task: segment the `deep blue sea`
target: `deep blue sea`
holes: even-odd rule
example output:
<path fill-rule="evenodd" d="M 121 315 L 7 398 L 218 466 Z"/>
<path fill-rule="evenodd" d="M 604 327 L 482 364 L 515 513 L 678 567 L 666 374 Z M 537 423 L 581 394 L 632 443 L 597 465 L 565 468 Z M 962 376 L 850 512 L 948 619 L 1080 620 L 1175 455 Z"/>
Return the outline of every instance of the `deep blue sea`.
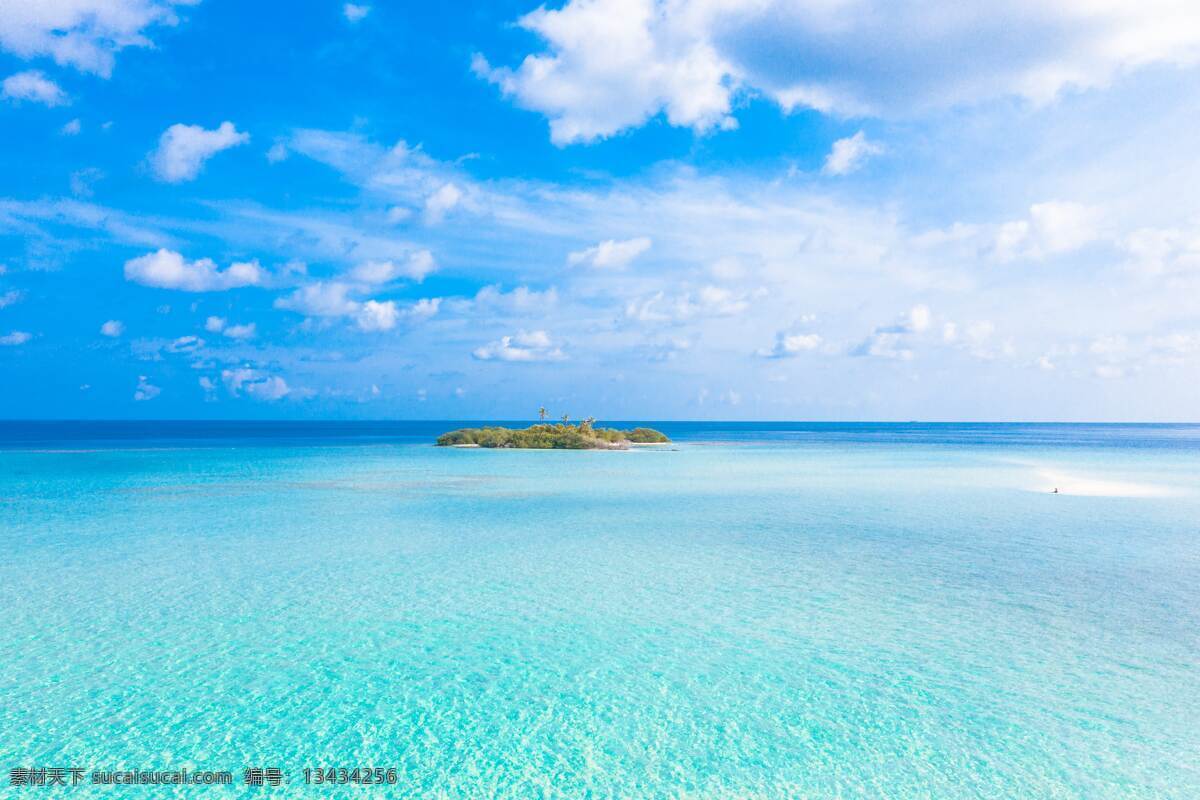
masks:
<path fill-rule="evenodd" d="M 0 787 L 0 796 L 125 797 L 706 798 L 1200 798 L 1200 425 L 656 423 L 676 444 L 623 452 L 508 451 L 434 448 L 431 441 L 458 422 L 0 422 L 0 613 L 7 629 L 0 661 L 0 779 L 15 767 L 233 771 L 237 785 L 222 788 L 78 786 L 60 790 Z M 394 788 L 307 785 L 305 768 L 393 768 Z M 288 785 L 275 790 L 241 786 L 243 767 L 280 768 Z"/>

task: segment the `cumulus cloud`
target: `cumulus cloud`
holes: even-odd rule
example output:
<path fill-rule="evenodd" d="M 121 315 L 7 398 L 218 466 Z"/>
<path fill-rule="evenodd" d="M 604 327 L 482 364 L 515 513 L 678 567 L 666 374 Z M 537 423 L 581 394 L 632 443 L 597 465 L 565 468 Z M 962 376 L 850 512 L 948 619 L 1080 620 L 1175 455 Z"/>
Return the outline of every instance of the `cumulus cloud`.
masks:
<path fill-rule="evenodd" d="M 126 280 L 153 287 L 196 292 L 219 291 L 248 286 L 261 285 L 265 278 L 265 273 L 256 261 L 232 263 L 226 270 L 220 270 L 212 260 L 204 258 L 188 262 L 180 253 L 165 249 L 160 250 L 127 261 L 123 267 Z"/>
<path fill-rule="evenodd" d="M 426 222 L 430 224 L 440 223 L 448 212 L 455 208 L 462 201 L 463 193 L 459 187 L 452 183 L 446 183 L 426 198 L 424 206 L 424 214 Z"/>
<path fill-rule="evenodd" d="M 443 298 L 424 298 L 419 300 L 407 309 L 407 314 L 414 319 L 426 319 L 437 314 Z"/>
<path fill-rule="evenodd" d="M 68 136 L 73 136 L 78 135 L 81 131 L 82 125 L 80 119 L 76 118 L 64 124 L 60 130 L 60 134 Z"/>
<path fill-rule="evenodd" d="M 673 125 L 692 127 L 699 131 L 732 126 L 731 105 L 733 67 L 718 52 L 704 28 L 703 12 L 666 13 L 652 0 L 576 0 L 555 11 L 543 7 L 522 17 L 519 25 L 543 37 L 551 52 L 527 56 L 518 68 L 492 67 L 481 54 L 472 61 L 475 73 L 493 83 L 522 106 L 542 113 L 550 119 L 551 140 L 558 145 L 591 141 L 640 124 L 661 111 Z"/>
<path fill-rule="evenodd" d="M 841 115 L 905 115 L 929 108 L 971 104 L 1011 95 L 1047 103 L 1068 87 L 1088 88 L 1106 85 L 1119 73 L 1151 64 L 1193 64 L 1200 55 L 1200 6 L 1176 0 L 1149 0 L 1135 5 L 1109 0 L 1033 5 L 1024 0 L 1006 0 L 965 6 L 954 0 L 935 0 L 919 4 L 874 0 L 832 3 L 821 0 L 709 0 L 684 4 L 668 0 L 571 0 L 558 9 L 541 8 L 519 19 L 519 24 L 545 41 L 545 51 L 527 55 L 516 68 L 494 67 L 478 54 L 472 69 L 522 106 L 549 118 L 552 140 L 559 145 L 591 141 L 638 125 L 661 113 L 670 124 L 703 131 L 735 125 L 731 111 L 736 94 L 754 92 L 767 96 L 786 110 L 801 106 Z"/>
<path fill-rule="evenodd" d="M 835 141 L 826 159 L 822 170 L 825 174 L 836 176 L 845 175 L 857 170 L 872 156 L 883 153 L 883 146 L 867 139 L 864 132 L 860 130 L 852 136 Z"/>
<path fill-rule="evenodd" d="M 46 77 L 44 73 L 36 70 L 29 70 L 6 77 L 0 86 L 0 95 L 9 100 L 34 102 L 53 107 L 68 103 L 67 95 L 54 81 Z"/>
<path fill-rule="evenodd" d="M 485 361 L 494 360 L 513 362 L 557 361 L 565 359 L 565 355 L 559 346 L 555 345 L 547 333 L 543 329 L 529 332 L 521 331 L 513 335 L 506 336 L 475 349 L 472 354 L 474 358 Z"/>
<path fill-rule="evenodd" d="M 255 323 L 229 325 L 225 318 L 214 316 L 208 316 L 205 322 L 205 330 L 211 333 L 218 333 L 230 338 L 241 340 L 254 338 L 257 332 Z"/>
<path fill-rule="evenodd" d="M 932 324 L 933 316 L 930 308 L 922 303 L 914 306 L 902 315 L 898 321 L 890 325 L 877 327 L 864 341 L 850 351 L 852 356 L 867 356 L 910 361 L 914 356 L 914 352 L 911 348 L 910 339 L 929 330 Z M 952 337 L 957 336 L 957 329 L 951 322 L 943 330 L 943 339 L 948 335 Z"/>
<path fill-rule="evenodd" d="M 1099 236 L 1099 222 L 1096 210 L 1080 203 L 1061 201 L 1049 201 L 1032 205 L 1027 219 L 1013 221 L 1001 225 L 995 237 L 994 254 L 1001 262 L 1020 258 L 1030 258 L 1037 259 L 1074 251 L 1094 241 Z"/>
<path fill-rule="evenodd" d="M 282 377 L 268 374 L 250 367 L 241 367 L 222 370 L 221 379 L 230 395 L 235 397 L 246 396 L 256 400 L 271 402 L 282 399 L 293 392 Z"/>
<path fill-rule="evenodd" d="M 225 337 L 241 340 L 253 339 L 257 334 L 255 322 L 254 323 L 242 324 L 226 326 L 222 333 Z"/>
<path fill-rule="evenodd" d="M 6 0 L 0 19 L 0 47 L 26 59 L 47 56 L 59 64 L 107 77 L 111 74 L 115 53 L 126 47 L 153 47 L 146 30 L 156 25 L 174 25 L 179 22 L 173 6 L 191 4 L 194 0 L 161 1 L 155 0 Z"/>
<path fill-rule="evenodd" d="M 371 12 L 371 6 L 349 3 L 343 5 L 343 15 L 350 23 L 356 23 L 362 20 Z"/>
<path fill-rule="evenodd" d="M 124 325 L 122 321 L 118 320 L 108 320 L 101 325 L 100 332 L 103 336 L 114 338 L 120 337 L 124 331 Z"/>
<path fill-rule="evenodd" d="M 530 312 L 543 313 L 558 303 L 559 297 L 554 286 L 542 291 L 533 290 L 526 286 L 519 286 L 505 293 L 500 285 L 489 285 L 479 290 L 472 299 L 454 301 L 452 309 L 463 312 L 476 311 L 492 313 L 519 313 Z"/>
<path fill-rule="evenodd" d="M 299 287 L 287 296 L 276 299 L 273 307 L 295 311 L 311 317 L 325 317 L 346 316 L 354 313 L 358 309 L 359 303 L 348 296 L 352 287 L 346 283 L 318 281 Z"/>
<path fill-rule="evenodd" d="M 867 356 L 903 360 L 911 360 L 914 355 L 913 351 L 905 345 L 902 335 L 893 331 L 878 330 L 851 352 L 854 356 Z"/>
<path fill-rule="evenodd" d="M 161 392 L 160 388 L 150 383 L 147 376 L 142 375 L 138 377 L 138 381 L 133 398 L 136 401 L 148 401 L 157 397 Z"/>
<path fill-rule="evenodd" d="M 362 304 L 354 315 L 357 326 L 364 331 L 385 331 L 394 328 L 401 314 L 394 301 L 382 301 L 368 300 Z"/>
<path fill-rule="evenodd" d="M 822 337 L 814 333 L 803 333 L 787 331 L 781 331 L 776 336 L 775 342 L 772 347 L 758 350 L 757 354 L 762 357 L 775 359 L 793 357 L 801 353 L 815 350 L 822 344 Z"/>
<path fill-rule="evenodd" d="M 635 259 L 651 247 L 652 241 L 647 236 L 624 240 L 606 240 L 592 247 L 569 253 L 567 263 L 573 266 L 581 265 L 596 269 L 624 269 Z"/>
<path fill-rule="evenodd" d="M 437 312 L 441 298 L 423 299 L 404 310 L 393 301 L 379 301 L 371 299 L 360 301 L 352 297 L 355 287 L 346 283 L 334 281 L 308 284 L 275 301 L 275 307 L 299 312 L 307 316 L 332 318 L 341 317 L 350 318 L 361 331 L 372 332 L 391 330 L 403 319 L 420 320 L 426 319 Z"/>
<path fill-rule="evenodd" d="M 225 121 L 215 130 L 207 130 L 197 125 L 173 124 L 161 135 L 158 147 L 149 157 L 156 175 L 162 181 L 176 183 L 195 179 L 206 161 L 218 152 L 246 143 L 250 140 L 249 134 L 237 131 L 232 122 Z"/>
<path fill-rule="evenodd" d="M 960 247 L 964 256 L 989 256 L 999 262 L 1019 260 L 1040 260 L 1072 253 L 1095 242 L 1106 239 L 1101 209 L 1073 201 L 1047 200 L 1030 206 L 1027 214 L 1022 218 L 994 224 L 981 224 L 957 222 L 947 228 L 929 231 L 913 237 L 912 243 L 922 249 Z M 1142 255 L 1157 246 L 1153 236 L 1143 238 L 1132 237 L 1116 244 L 1141 249 Z"/>
<path fill-rule="evenodd" d="M 4 308 L 17 302 L 21 299 L 22 293 L 17 290 L 8 290 L 0 295 L 0 308 Z"/>
<path fill-rule="evenodd" d="M 369 284 L 385 284 L 403 277 L 420 282 L 437 267 L 432 254 L 427 250 L 419 250 L 403 261 L 387 260 L 366 261 L 353 268 L 347 276 L 352 280 Z"/>
<path fill-rule="evenodd" d="M 31 340 L 33 334 L 23 331 L 13 331 L 8 334 L 0 336 L 0 346 L 16 346 L 24 344 Z"/>

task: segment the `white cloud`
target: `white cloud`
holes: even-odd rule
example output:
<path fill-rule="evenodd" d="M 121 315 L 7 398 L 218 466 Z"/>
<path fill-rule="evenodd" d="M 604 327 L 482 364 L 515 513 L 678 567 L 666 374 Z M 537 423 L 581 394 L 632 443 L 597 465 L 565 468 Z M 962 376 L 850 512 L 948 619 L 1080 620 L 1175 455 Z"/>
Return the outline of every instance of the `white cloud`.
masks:
<path fill-rule="evenodd" d="M 124 331 L 124 324 L 119 320 L 108 320 L 101 325 L 100 332 L 103 336 L 114 338 L 120 337 Z"/>
<path fill-rule="evenodd" d="M 356 300 L 350 295 L 356 288 L 348 283 L 336 282 L 317 282 L 300 287 L 287 296 L 277 299 L 273 305 L 278 308 L 296 311 L 311 317 L 342 317 L 351 318 L 360 330 L 370 332 L 392 330 L 402 319 L 423 320 L 435 315 L 441 302 L 438 298 L 420 300 L 408 308 L 400 308 L 394 301 Z"/>
<path fill-rule="evenodd" d="M 392 206 L 387 211 L 386 218 L 388 223 L 393 224 L 397 224 L 410 218 L 413 213 L 411 209 L 403 206 Z"/>
<path fill-rule="evenodd" d="M 30 101 L 53 107 L 68 103 L 67 95 L 54 81 L 46 77 L 44 73 L 36 70 L 29 70 L 14 74 L 4 79 L 0 93 L 4 98 L 15 101 Z"/>
<path fill-rule="evenodd" d="M 496 360 L 514 362 L 557 361 L 566 358 L 561 348 L 555 345 L 545 331 L 537 330 L 532 332 L 521 331 L 514 335 L 506 336 L 475 349 L 471 355 L 478 360 Z"/>
<path fill-rule="evenodd" d="M 278 163 L 287 159 L 289 152 L 285 144 L 281 142 L 276 142 L 267 150 L 266 157 L 267 161 L 272 164 Z"/>
<path fill-rule="evenodd" d="M 75 118 L 63 125 L 60 131 L 63 135 L 72 136 L 78 135 L 81 131 L 81 119 Z"/>
<path fill-rule="evenodd" d="M 249 367 L 238 368 L 221 370 L 221 378 L 229 394 L 235 397 L 244 395 L 257 400 L 270 402 L 280 400 L 293 392 L 282 376 L 270 375 Z"/>
<path fill-rule="evenodd" d="M 932 320 L 932 314 L 928 306 L 920 304 L 913 307 L 908 313 L 908 326 L 911 331 L 919 333 L 923 332 L 929 328 Z"/>
<path fill-rule="evenodd" d="M 756 353 L 760 356 L 767 358 L 785 358 L 795 356 L 801 353 L 817 349 L 822 344 L 822 337 L 814 333 L 804 333 L 781 331 L 776 336 L 776 340 L 771 348 L 761 349 Z"/>
<path fill-rule="evenodd" d="M 909 309 L 895 324 L 877 327 L 864 341 L 850 351 L 852 356 L 868 356 L 908 361 L 913 359 L 912 340 L 930 329 L 934 317 L 929 306 L 918 304 Z M 942 341 L 950 341 L 958 336 L 957 326 L 953 323 L 946 323 L 942 329 Z"/>
<path fill-rule="evenodd" d="M 848 174 L 857 170 L 872 156 L 880 154 L 885 150 L 882 146 L 867 139 L 864 132 L 860 130 L 852 136 L 835 141 L 824 163 L 823 170 L 825 174 L 838 176 Z"/>
<path fill-rule="evenodd" d="M 256 323 L 229 325 L 224 317 L 208 316 L 205 322 L 205 330 L 211 333 L 219 333 L 229 338 L 244 340 L 254 338 L 257 334 Z"/>
<path fill-rule="evenodd" d="M 257 381 L 245 384 L 244 389 L 247 394 L 255 399 L 269 402 L 279 400 L 292 393 L 291 389 L 283 378 L 279 376 L 269 376 L 265 380 Z"/>
<path fill-rule="evenodd" d="M 193 335 L 186 335 L 177 338 L 167 344 L 165 349 L 169 352 L 174 353 L 192 353 L 204 346 L 206 341 L 201 338 Z"/>
<path fill-rule="evenodd" d="M 524 16 L 519 24 L 547 40 L 551 53 L 527 56 L 517 69 L 493 68 L 477 54 L 472 65 L 476 74 L 496 84 L 522 106 L 542 113 L 550 119 L 551 139 L 558 145 L 592 141 L 642 123 L 662 110 L 671 124 L 703 131 L 735 124 L 730 114 L 733 66 L 720 57 L 703 28 L 702 15 L 685 8 L 664 12 L 651 0 L 576 0 L 557 10 L 541 8 Z"/>
<path fill-rule="evenodd" d="M 186 261 L 180 253 L 165 249 L 160 250 L 127 261 L 124 266 L 124 273 L 127 280 L 153 287 L 196 292 L 220 291 L 247 286 L 261 285 L 265 278 L 264 272 L 257 262 L 235 262 L 222 272 L 211 259 L 204 258 L 193 261 Z"/>
<path fill-rule="evenodd" d="M 255 322 L 246 324 L 231 325 L 224 328 L 222 333 L 225 337 L 241 340 L 253 339 L 257 334 Z"/>
<path fill-rule="evenodd" d="M 207 130 L 197 125 L 173 124 L 162 134 L 158 148 L 149 156 L 158 179 L 168 182 L 176 183 L 195 179 L 206 161 L 220 151 L 246 143 L 250 140 L 249 134 L 237 131 L 231 122 L 225 121 L 215 130 Z"/>
<path fill-rule="evenodd" d="M 381 301 L 369 300 L 363 303 L 355 315 L 355 322 L 361 330 L 370 332 L 375 331 L 385 331 L 394 328 L 400 316 L 400 313 L 394 301 Z"/>
<path fill-rule="evenodd" d="M 716 286 L 704 286 L 695 293 L 689 292 L 670 298 L 662 291 L 625 303 L 625 317 L 643 322 L 678 322 L 695 318 L 736 316 L 749 309 L 752 297 L 761 297 L 761 292 L 749 293 Z"/>
<path fill-rule="evenodd" d="M 448 212 L 457 206 L 463 198 L 463 192 L 454 183 L 446 183 L 425 199 L 425 218 L 427 223 L 432 224 L 440 223 Z"/>
<path fill-rule="evenodd" d="M 505 293 L 499 285 L 489 285 L 479 290 L 473 299 L 455 301 L 452 306 L 453 310 L 466 311 L 476 311 L 492 314 L 499 312 L 509 314 L 530 312 L 543 313 L 558 303 L 559 298 L 557 290 L 552 287 L 542 291 L 531 290 L 524 285 Z"/>
<path fill-rule="evenodd" d="M 356 23 L 364 19 L 371 11 L 371 6 L 350 3 L 346 3 L 343 7 L 343 14 L 348 21 L 352 23 Z"/>
<path fill-rule="evenodd" d="M 1026 217 L 997 224 L 980 224 L 956 222 L 947 228 L 925 232 L 912 238 L 912 244 L 924 249 L 959 247 L 963 256 L 989 255 L 1001 263 L 1021 259 L 1040 260 L 1072 253 L 1093 243 L 1105 240 L 1104 226 L 1107 221 L 1100 208 L 1072 201 L 1049 200 L 1031 205 Z M 1120 244 L 1136 249 L 1156 247 L 1153 236 L 1146 238 L 1130 237 Z"/>
<path fill-rule="evenodd" d="M 1009 222 L 1000 226 L 995 238 L 994 253 L 999 260 L 1007 261 L 1019 258 L 1037 259 L 1072 252 L 1094 241 L 1099 235 L 1099 222 L 1096 210 L 1080 203 L 1061 201 L 1048 201 L 1031 205 L 1028 219 Z"/>
<path fill-rule="evenodd" d="M 1129 267 L 1150 276 L 1200 272 L 1200 231 L 1193 230 L 1141 228 L 1122 238 L 1119 246 L 1129 255 Z"/>
<path fill-rule="evenodd" d="M 371 284 L 384 284 L 400 278 L 408 278 L 419 282 L 436 269 L 436 262 L 429 250 L 419 250 L 402 262 L 391 260 L 366 261 L 353 268 L 348 276 L 351 280 Z"/>
<path fill-rule="evenodd" d="M 914 355 L 913 351 L 905 345 L 905 341 L 901 333 L 890 330 L 877 330 L 865 341 L 852 351 L 852 355 L 861 356 L 869 356 L 901 360 L 911 360 Z"/>
<path fill-rule="evenodd" d="M 8 290 L 0 295 L 0 309 L 14 304 L 20 300 L 22 296 L 22 292 L 15 290 Z"/>
<path fill-rule="evenodd" d="M 148 401 L 157 397 L 161 392 L 160 388 L 151 384 L 146 375 L 138 376 L 138 383 L 133 398 L 136 401 Z"/>
<path fill-rule="evenodd" d="M 411 317 L 415 319 L 427 319 L 437 314 L 443 298 L 423 298 L 408 308 L 406 313 Z"/>
<path fill-rule="evenodd" d="M 0 18 L 0 47 L 26 59 L 48 55 L 58 64 L 107 77 L 111 74 L 115 53 L 126 47 L 152 47 L 152 43 L 145 30 L 155 25 L 175 25 L 179 21 L 172 6 L 191 4 L 192 0 L 184 0 L 161 2 L 157 0 L 6 0 Z"/>
<path fill-rule="evenodd" d="M 0 336 L 0 345 L 5 346 L 16 346 L 24 344 L 31 340 L 32 336 L 29 332 L 21 331 L 13 331 L 8 334 Z"/>
<path fill-rule="evenodd" d="M 1106 86 L 1116 75 L 1150 64 L 1193 64 L 1200 55 L 1200 5 L 1178 0 L 1149 0 L 1135 4 L 1114 0 L 1087 0 L 1037 5 L 1024 0 L 998 0 L 988 4 L 938 0 L 915 4 L 876 0 L 837 2 L 817 0 L 571 0 L 558 9 L 541 8 L 521 18 L 520 25 L 544 39 L 546 52 L 528 54 L 517 68 L 494 68 L 477 55 L 472 68 L 524 107 L 543 113 L 550 121 L 552 141 L 561 145 L 606 137 L 663 113 L 670 124 L 703 131 L 732 124 L 733 96 L 746 91 L 766 95 L 787 111 L 801 105 L 841 115 L 875 114 L 904 116 L 927 108 L 971 104 L 1011 95 L 1045 103 L 1065 89 Z"/>
<path fill-rule="evenodd" d="M 568 264 L 589 266 L 594 269 L 624 269 L 635 259 L 651 247 L 652 241 L 647 237 L 638 237 L 620 241 L 610 239 L 580 251 L 572 252 L 568 255 Z"/>
<path fill-rule="evenodd" d="M 298 288 L 287 296 L 276 299 L 274 307 L 298 312 L 310 317 L 336 317 L 352 315 L 357 312 L 360 304 L 349 297 L 352 286 L 339 282 L 315 282 Z"/>

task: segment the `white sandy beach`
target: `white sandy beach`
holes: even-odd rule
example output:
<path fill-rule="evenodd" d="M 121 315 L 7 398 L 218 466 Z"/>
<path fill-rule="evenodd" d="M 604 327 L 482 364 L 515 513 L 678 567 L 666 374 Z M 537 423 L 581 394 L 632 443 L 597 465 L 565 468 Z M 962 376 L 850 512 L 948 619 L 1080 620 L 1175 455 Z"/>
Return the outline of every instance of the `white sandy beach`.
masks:
<path fill-rule="evenodd" d="M 1140 497 L 1145 498 L 1170 496 L 1175 493 L 1173 489 L 1163 485 L 1106 479 L 1067 473 L 1051 469 L 1040 469 L 1036 472 L 1038 483 L 1031 490 L 1045 492 L 1053 492 L 1056 488 L 1059 494 L 1094 497 Z"/>

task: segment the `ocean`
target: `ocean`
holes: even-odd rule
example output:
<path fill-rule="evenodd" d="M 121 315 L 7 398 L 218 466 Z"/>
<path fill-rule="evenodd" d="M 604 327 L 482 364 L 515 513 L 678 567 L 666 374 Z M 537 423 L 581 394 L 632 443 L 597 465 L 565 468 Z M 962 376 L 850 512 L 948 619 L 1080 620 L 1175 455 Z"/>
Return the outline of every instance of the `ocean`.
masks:
<path fill-rule="evenodd" d="M 0 780 L 24 770 L 76 768 L 82 778 L 60 796 L 540 798 L 1197 798 L 1200 790 L 1200 425 L 656 423 L 676 444 L 625 452 L 501 451 L 431 447 L 435 435 L 463 423 L 0 422 L 0 611 L 7 631 L 0 660 Z M 90 782 L 94 771 L 229 771 L 230 787 L 146 786 L 121 789 Z M 282 788 L 246 786 L 247 770 L 275 770 Z"/>

